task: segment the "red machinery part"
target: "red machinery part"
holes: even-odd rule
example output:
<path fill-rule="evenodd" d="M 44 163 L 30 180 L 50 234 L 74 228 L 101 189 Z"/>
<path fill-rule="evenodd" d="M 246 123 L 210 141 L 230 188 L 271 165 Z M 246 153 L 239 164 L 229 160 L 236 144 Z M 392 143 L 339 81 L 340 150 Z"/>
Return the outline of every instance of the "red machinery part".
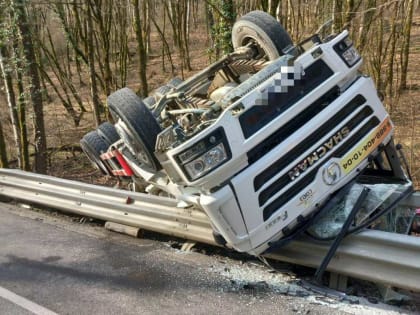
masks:
<path fill-rule="evenodd" d="M 117 149 L 101 154 L 101 159 L 108 162 L 111 166 L 112 172 L 113 175 L 118 176 L 126 176 L 128 177 L 133 176 L 134 173 L 126 161 L 124 157 Z M 117 167 L 118 167 L 119 166 L 123 169 L 113 169 Z M 115 157 L 116 161 L 112 159 Z"/>
<path fill-rule="evenodd" d="M 114 153 L 116 158 L 122 167 L 125 172 L 125 176 L 133 176 L 134 173 L 133 172 L 129 165 L 127 163 L 125 159 L 121 153 L 117 150 L 115 150 Z"/>

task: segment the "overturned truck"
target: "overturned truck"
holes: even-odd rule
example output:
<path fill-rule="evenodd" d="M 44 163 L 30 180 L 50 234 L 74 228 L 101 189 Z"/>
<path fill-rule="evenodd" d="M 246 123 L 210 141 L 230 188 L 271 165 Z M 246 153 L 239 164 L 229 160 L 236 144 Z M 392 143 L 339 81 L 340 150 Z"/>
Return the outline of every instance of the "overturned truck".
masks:
<path fill-rule="evenodd" d="M 399 198 L 412 191 L 411 181 L 401 166 L 401 150 L 393 144 L 393 124 L 380 99 L 371 78 L 359 72 L 362 60 L 346 31 L 322 38 L 317 34 L 294 46 L 289 35 L 276 20 L 264 12 L 252 11 L 233 24 L 232 37 L 234 51 L 185 81 L 175 78 L 143 100 L 126 87 L 108 96 L 108 106 L 116 124 L 105 123 L 82 138 L 81 145 L 90 160 L 105 174 L 117 176 L 134 184 L 148 182 L 146 191 L 151 194 L 170 196 L 177 199 L 179 207 L 195 207 L 205 212 L 211 220 L 216 240 L 239 251 L 257 255 L 281 245 L 283 241 L 310 227 L 318 216 L 328 217 L 328 212 L 336 212 L 335 206 L 352 194 L 359 194 L 357 187 L 378 187 L 375 202 L 360 200 L 359 208 L 363 208 L 352 224 L 354 231 L 369 226 L 382 214 L 396 205 L 398 200 L 390 200 L 397 190 Z"/>

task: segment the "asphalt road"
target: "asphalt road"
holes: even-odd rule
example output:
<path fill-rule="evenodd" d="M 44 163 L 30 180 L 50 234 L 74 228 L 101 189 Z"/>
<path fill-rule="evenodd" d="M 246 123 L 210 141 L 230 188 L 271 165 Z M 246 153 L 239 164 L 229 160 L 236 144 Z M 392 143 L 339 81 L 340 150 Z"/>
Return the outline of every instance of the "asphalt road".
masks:
<path fill-rule="evenodd" d="M 376 304 L 366 306 L 327 302 L 314 296 L 298 297 L 300 290 L 290 284 L 291 278 L 285 275 L 268 273 L 268 269 L 223 257 L 192 252 L 184 253 L 169 246 L 164 242 L 132 238 L 107 231 L 102 227 L 79 223 L 65 216 L 19 208 L 5 204 L 0 205 L 0 314 L 209 314 L 393 314 L 386 306 Z M 264 283 L 259 287 L 243 285 L 250 281 Z M 288 288 L 288 294 L 280 293 L 274 288 Z M 273 281 L 278 283 L 278 287 L 270 285 Z"/>

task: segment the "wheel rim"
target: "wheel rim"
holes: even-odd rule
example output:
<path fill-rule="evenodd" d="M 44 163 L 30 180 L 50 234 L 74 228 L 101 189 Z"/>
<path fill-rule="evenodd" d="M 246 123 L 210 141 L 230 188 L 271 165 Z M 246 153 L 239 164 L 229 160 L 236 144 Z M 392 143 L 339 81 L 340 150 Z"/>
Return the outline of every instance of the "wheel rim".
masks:
<path fill-rule="evenodd" d="M 83 150 L 88 157 L 88 158 L 92 165 L 101 171 L 106 174 L 110 173 L 109 172 L 106 166 L 100 158 L 98 157 L 96 152 L 93 152 L 87 144 L 85 144 Z"/>
<path fill-rule="evenodd" d="M 260 59 L 264 59 L 268 61 L 269 61 L 269 56 L 266 50 L 260 45 L 258 43 L 257 39 L 253 38 L 255 37 L 247 36 L 249 37 L 244 37 L 242 41 L 242 46 L 245 46 L 251 43 L 253 50 L 254 48 L 256 52 L 256 56 L 253 58 L 258 60 Z"/>
<path fill-rule="evenodd" d="M 243 16 L 233 25 L 232 32 L 232 42 L 235 49 L 251 42 L 256 49 L 256 59 L 263 58 L 266 60 L 272 60 L 276 59 L 284 54 L 284 50 L 293 44 L 289 34 L 287 32 L 272 16 L 267 13 L 260 11 L 252 11 Z"/>
<path fill-rule="evenodd" d="M 122 132 L 121 136 L 126 144 L 128 148 L 138 161 L 146 167 L 146 168 L 153 169 L 154 165 L 150 156 L 147 150 L 144 146 L 141 140 L 136 134 L 132 132 L 130 128 L 120 118 L 118 125 L 120 128 L 117 127 L 117 131 L 119 128 Z"/>

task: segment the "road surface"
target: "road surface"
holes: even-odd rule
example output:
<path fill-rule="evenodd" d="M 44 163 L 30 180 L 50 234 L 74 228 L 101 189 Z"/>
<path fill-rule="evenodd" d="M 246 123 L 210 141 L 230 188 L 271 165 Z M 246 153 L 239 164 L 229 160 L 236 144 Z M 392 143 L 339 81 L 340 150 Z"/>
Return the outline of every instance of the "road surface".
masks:
<path fill-rule="evenodd" d="M 183 252 L 173 248 L 166 242 L 133 238 L 107 231 L 103 227 L 90 224 L 81 224 L 78 219 L 51 212 L 29 210 L 0 202 L 0 314 L 182 314 L 393 314 L 392 310 L 381 304 L 353 305 L 335 303 L 307 293 L 303 294 L 299 287 L 291 282 L 293 278 L 284 274 L 270 273 L 267 267 L 213 255 L 207 255 L 196 252 Z"/>

